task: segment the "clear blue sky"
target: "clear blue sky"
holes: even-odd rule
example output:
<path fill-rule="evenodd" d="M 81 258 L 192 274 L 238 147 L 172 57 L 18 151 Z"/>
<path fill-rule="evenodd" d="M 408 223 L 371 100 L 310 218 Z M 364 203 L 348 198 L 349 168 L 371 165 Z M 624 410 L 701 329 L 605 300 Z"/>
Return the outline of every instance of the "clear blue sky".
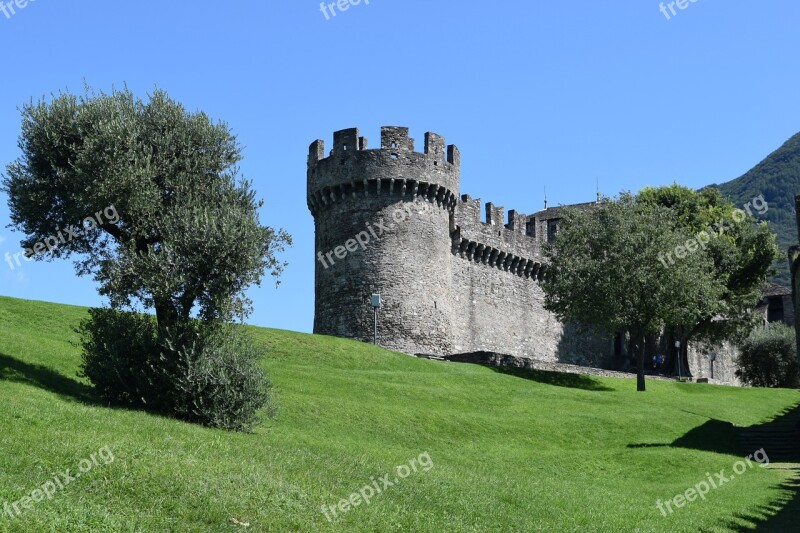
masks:
<path fill-rule="evenodd" d="M 408 126 L 419 143 L 425 131 L 438 132 L 462 152 L 461 192 L 528 214 L 541 208 L 545 184 L 551 205 L 593 200 L 597 178 L 605 195 L 675 181 L 693 187 L 737 178 L 800 129 L 800 31 L 800 1 L 698 0 L 667 20 L 655 0 L 577 1 L 370 0 L 326 20 L 317 0 L 275 0 L 134 2 L 36 0 L 9 18 L 0 13 L 0 125 L 0 161 L 4 165 L 18 156 L 19 104 L 64 88 L 80 92 L 84 80 L 99 90 L 124 83 L 143 96 L 157 84 L 192 110 L 200 109 L 228 122 L 246 148 L 242 169 L 265 202 L 261 222 L 289 230 L 296 244 L 284 257 L 291 263 L 278 290 L 270 280 L 250 293 L 255 302 L 254 324 L 310 332 L 313 320 L 313 221 L 306 207 L 305 168 L 308 144 L 320 137 L 330 145 L 334 130 L 358 126 L 375 146 L 381 125 Z M 0 262 L 0 295 L 95 306 L 101 302 L 92 279 L 76 278 L 70 261 L 26 264 L 14 271 Z M 7 199 L 0 193 L 0 254 L 18 251 L 19 236 L 8 229 Z"/>

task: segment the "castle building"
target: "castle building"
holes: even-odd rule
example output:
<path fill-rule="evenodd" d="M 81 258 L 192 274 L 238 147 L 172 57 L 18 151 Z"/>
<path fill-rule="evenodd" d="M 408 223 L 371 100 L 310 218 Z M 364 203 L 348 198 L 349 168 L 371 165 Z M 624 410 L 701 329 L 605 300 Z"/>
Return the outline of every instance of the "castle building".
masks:
<path fill-rule="evenodd" d="M 613 369 L 629 366 L 623 334 L 598 335 L 561 322 L 544 307 L 544 294 L 540 284 L 547 272 L 541 251 L 543 244 L 556 238 L 562 207 L 550 207 L 529 216 L 488 203 L 483 206 L 486 221 L 481 221 L 481 201 L 459 193 L 460 154 L 455 145 L 446 146 L 443 136 L 426 132 L 423 151 L 418 153 L 406 127 L 382 127 L 379 148 L 371 149 L 356 128 L 334 132 L 332 149 L 326 156 L 323 140 L 313 141 L 308 154 L 307 202 L 315 223 L 315 308 L 314 333 L 371 342 L 376 332 L 379 345 L 407 354 L 433 356 L 499 354 L 549 363 L 558 362 Z M 691 342 L 687 348 L 688 368 L 682 374 L 737 385 L 736 347 L 728 343 L 712 346 Z M 800 268 L 800 245 L 790 251 L 794 292 L 778 286 L 769 287 L 756 309 L 766 323 L 780 321 L 790 324 L 800 319 L 794 312 Z M 381 295 L 377 332 L 373 331 L 372 295 Z M 669 350 L 662 337 L 658 350 Z M 591 202 L 569 207 L 589 207 Z M 800 214 L 800 195 L 796 199 Z"/>
<path fill-rule="evenodd" d="M 315 222 L 315 309 L 314 332 L 371 342 L 373 337 L 373 311 L 369 297 L 381 294 L 377 334 L 379 345 L 408 354 L 440 356 L 487 351 L 540 360 L 604 366 L 623 349 L 619 337 L 590 335 L 563 324 L 543 307 L 544 297 L 540 284 L 546 273 L 540 246 L 556 236 L 560 208 L 549 208 L 529 216 L 488 203 L 484 207 L 486 221 L 481 221 L 481 201 L 459 193 L 460 154 L 455 145 L 446 146 L 443 136 L 426 132 L 423 151 L 418 153 L 406 127 L 382 127 L 379 148 L 371 149 L 356 128 L 334 132 L 332 150 L 326 155 L 322 139 L 310 144 L 307 178 L 307 204 Z"/>

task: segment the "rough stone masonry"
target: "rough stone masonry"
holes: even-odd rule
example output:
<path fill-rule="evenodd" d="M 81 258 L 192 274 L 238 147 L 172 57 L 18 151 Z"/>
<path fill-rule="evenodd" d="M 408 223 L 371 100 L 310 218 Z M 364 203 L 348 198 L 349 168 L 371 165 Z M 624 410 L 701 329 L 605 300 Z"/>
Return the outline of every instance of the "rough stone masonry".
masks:
<path fill-rule="evenodd" d="M 543 307 L 544 295 L 539 284 L 546 272 L 540 245 L 555 236 L 560 208 L 551 208 L 528 216 L 509 210 L 506 220 L 503 207 L 485 204 L 485 221 L 480 221 L 481 200 L 459 195 L 460 154 L 455 145 L 446 146 L 443 136 L 426 132 L 423 152 L 416 152 L 406 127 L 382 127 L 380 148 L 370 150 L 356 128 L 335 132 L 332 150 L 326 156 L 322 139 L 310 145 L 307 179 L 308 206 L 315 220 L 315 309 L 314 332 L 371 342 L 374 328 L 370 295 L 382 295 L 378 332 L 379 345 L 409 354 L 440 356 L 487 351 L 546 361 L 556 361 L 608 367 L 610 357 L 622 355 L 612 335 L 598 337 L 564 325 Z"/>

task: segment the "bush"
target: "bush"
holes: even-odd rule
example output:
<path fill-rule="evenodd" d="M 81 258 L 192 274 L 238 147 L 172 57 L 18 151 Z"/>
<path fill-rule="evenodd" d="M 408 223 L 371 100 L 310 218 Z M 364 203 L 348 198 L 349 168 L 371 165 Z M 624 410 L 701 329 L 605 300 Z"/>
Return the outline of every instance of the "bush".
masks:
<path fill-rule="evenodd" d="M 797 356 L 795 335 L 794 328 L 778 323 L 755 329 L 740 347 L 740 354 L 737 360 L 738 369 L 735 374 L 745 383 L 753 386 L 764 387 L 783 387 L 790 388 L 800 386 L 800 363 Z"/>
<path fill-rule="evenodd" d="M 172 407 L 177 417 L 209 426 L 248 432 L 259 420 L 259 415 L 262 411 L 268 416 L 275 414 L 271 398 L 271 384 L 258 365 L 260 354 L 241 326 L 226 324 L 204 324 L 196 328 L 192 339 L 187 342 L 181 338 L 183 348 L 177 348 L 171 341 L 169 350 L 162 350 L 161 357 L 164 367 L 171 370 L 163 376 L 170 380 Z M 170 357 L 178 364 L 168 366 Z"/>
<path fill-rule="evenodd" d="M 155 363 L 158 350 L 155 320 L 152 316 L 113 311 L 108 309 L 89 309 L 90 316 L 79 325 L 78 332 L 81 336 L 83 348 L 82 375 L 92 383 L 98 396 L 109 404 L 136 407 L 148 407 L 155 410 L 160 410 L 156 402 L 159 386 L 153 382 L 150 370 Z"/>
<path fill-rule="evenodd" d="M 271 384 L 258 364 L 260 354 L 239 325 L 193 321 L 160 335 L 154 317 L 103 309 L 91 309 L 89 318 L 79 327 L 84 349 L 82 372 L 91 382 L 100 398 L 111 404 L 145 409 L 188 421 L 231 430 L 248 431 L 258 422 L 261 413 L 271 416 L 275 413 L 271 400 Z"/>

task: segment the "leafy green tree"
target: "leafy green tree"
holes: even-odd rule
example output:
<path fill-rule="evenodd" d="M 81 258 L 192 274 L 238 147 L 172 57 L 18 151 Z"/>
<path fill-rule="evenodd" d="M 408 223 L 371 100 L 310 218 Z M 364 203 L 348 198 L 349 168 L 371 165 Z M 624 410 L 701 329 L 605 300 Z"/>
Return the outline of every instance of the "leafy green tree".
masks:
<path fill-rule="evenodd" d="M 681 358 L 682 368 L 689 369 L 687 343 L 692 340 L 711 344 L 726 340 L 740 341 L 745 338 L 754 327 L 756 319 L 747 311 L 755 307 L 772 272 L 770 266 L 778 255 L 775 239 L 766 222 L 755 223 L 754 215 L 766 213 L 769 207 L 763 197 L 754 198 L 740 209 L 720 195 L 719 191 L 713 188 L 696 191 L 678 184 L 656 188 L 648 187 L 638 193 L 637 198 L 640 208 L 661 207 L 670 209 L 679 228 L 690 236 L 683 248 L 691 246 L 695 249 L 686 258 L 677 257 L 674 250 L 664 250 L 658 257 L 665 269 L 672 269 L 675 263 L 692 260 L 694 255 L 706 255 L 713 262 L 715 278 L 725 287 L 720 298 L 714 301 L 705 314 L 698 316 L 694 324 L 667 324 L 665 330 L 669 348 L 664 367 L 670 371 L 675 368 L 677 357 Z M 680 355 L 673 350 L 676 339 L 681 345 Z"/>
<path fill-rule="evenodd" d="M 145 103 L 126 88 L 108 94 L 87 92 L 81 96 L 64 93 L 22 106 L 21 157 L 7 166 L 2 189 L 8 193 L 12 224 L 26 235 L 21 244 L 39 261 L 75 256 L 78 274 L 92 275 L 114 310 L 142 307 L 155 309 L 158 344 L 163 361 L 175 360 L 206 338 L 218 339 L 219 324 L 245 318 L 252 308 L 244 290 L 260 282 L 265 270 L 278 277 L 285 266 L 276 256 L 292 241 L 285 232 L 260 225 L 258 217 L 260 207 L 250 183 L 240 178 L 237 165 L 242 158 L 241 147 L 226 124 L 213 122 L 202 112 L 190 113 L 161 90 L 155 90 Z M 68 236 L 46 250 L 36 243 L 54 243 L 53 235 Z M 195 319 L 208 326 L 206 332 L 196 331 Z M 80 224 L 93 216 L 95 228 Z"/>
<path fill-rule="evenodd" d="M 575 322 L 591 326 L 601 331 L 630 331 L 631 346 L 637 358 L 638 366 L 637 390 L 645 391 L 644 371 L 645 349 L 667 324 L 692 324 L 707 313 L 724 288 L 714 276 L 713 264 L 708 256 L 700 253 L 665 270 L 657 255 L 683 244 L 688 238 L 675 221 L 673 212 L 664 207 L 643 208 L 631 194 L 623 193 L 617 201 L 604 200 L 595 207 L 587 209 L 567 208 L 554 242 L 545 247 L 545 254 L 549 262 L 548 273 L 544 282 L 545 305 L 563 321 Z"/>

